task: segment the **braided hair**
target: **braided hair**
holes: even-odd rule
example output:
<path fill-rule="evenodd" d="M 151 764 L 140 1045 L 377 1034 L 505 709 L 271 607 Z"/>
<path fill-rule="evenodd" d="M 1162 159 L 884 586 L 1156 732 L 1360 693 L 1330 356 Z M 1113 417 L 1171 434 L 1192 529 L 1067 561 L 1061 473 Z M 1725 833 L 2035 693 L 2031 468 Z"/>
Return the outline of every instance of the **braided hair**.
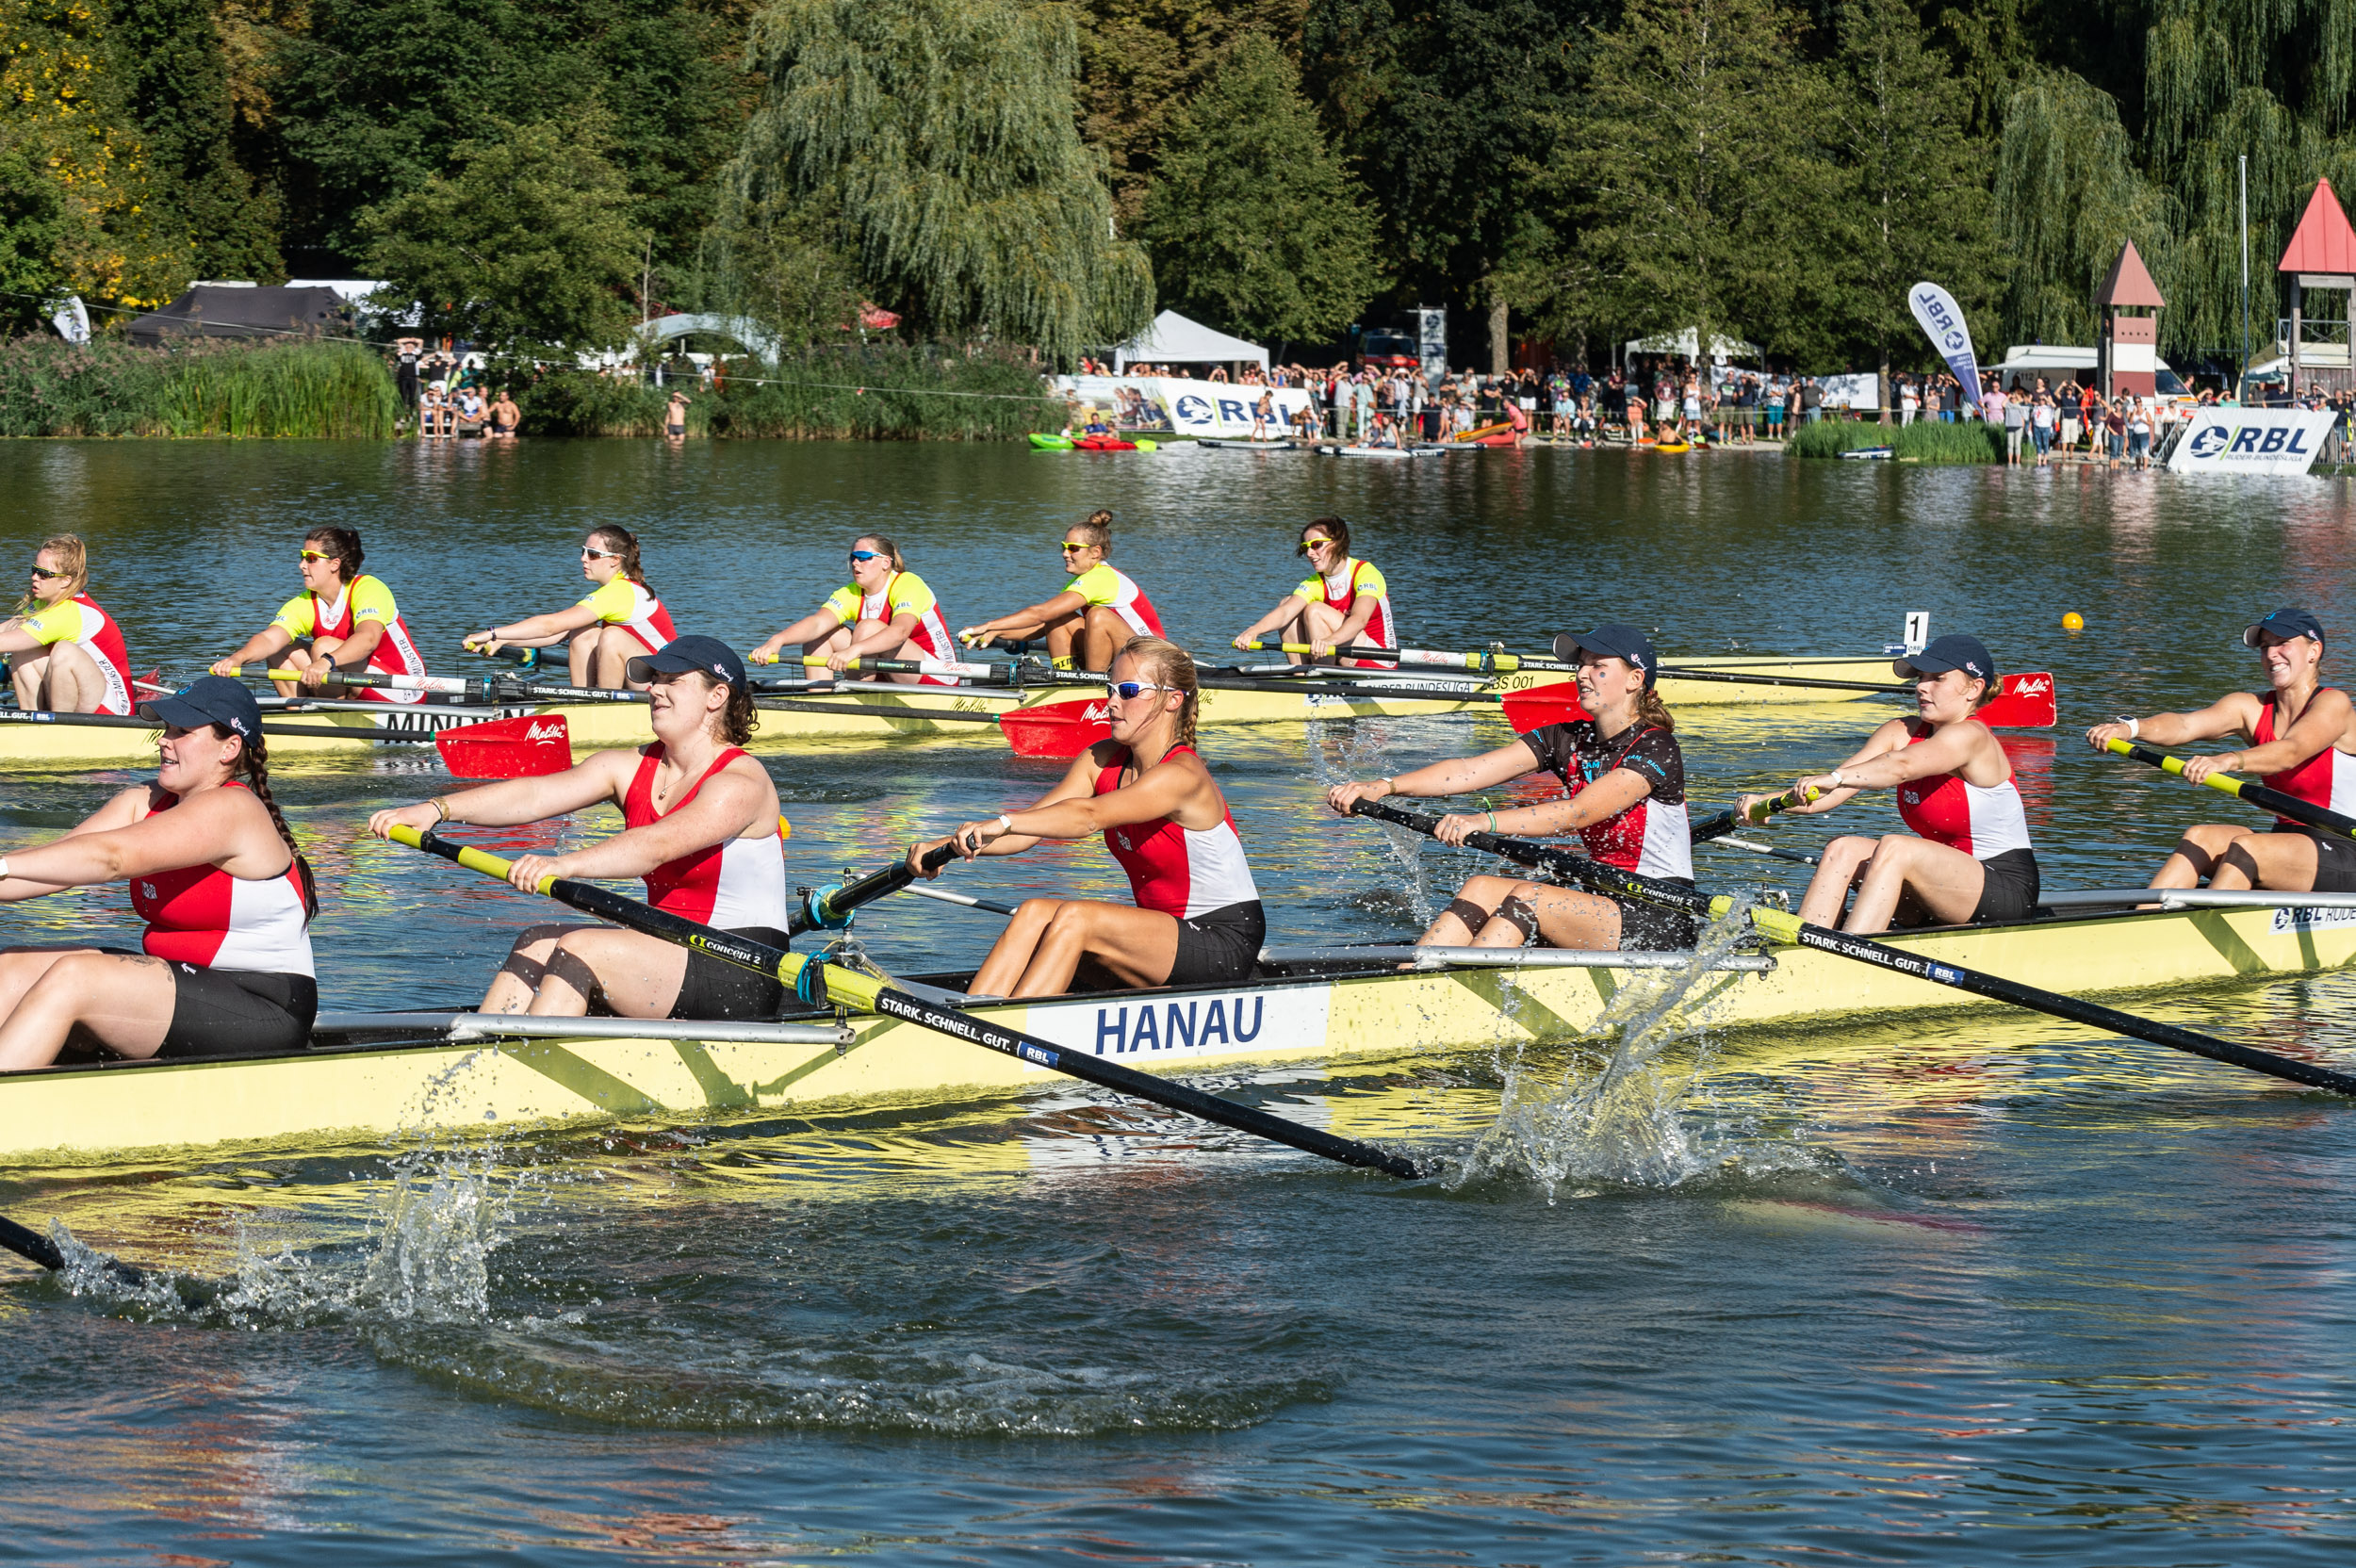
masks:
<path fill-rule="evenodd" d="M 642 566 L 639 540 L 630 531 L 617 525 L 601 525 L 591 531 L 588 537 L 593 544 L 600 543 L 616 553 L 620 559 L 619 575 L 644 587 L 647 586 Z"/>
<path fill-rule="evenodd" d="M 267 810 L 278 835 L 289 852 L 300 877 L 306 921 L 317 917 L 319 910 L 315 873 L 307 859 L 300 851 L 289 827 L 270 790 L 268 775 L 267 746 L 259 734 L 244 739 L 234 770 Z M 236 733 L 229 726 L 216 721 L 208 727 L 219 739 L 226 740 Z"/>

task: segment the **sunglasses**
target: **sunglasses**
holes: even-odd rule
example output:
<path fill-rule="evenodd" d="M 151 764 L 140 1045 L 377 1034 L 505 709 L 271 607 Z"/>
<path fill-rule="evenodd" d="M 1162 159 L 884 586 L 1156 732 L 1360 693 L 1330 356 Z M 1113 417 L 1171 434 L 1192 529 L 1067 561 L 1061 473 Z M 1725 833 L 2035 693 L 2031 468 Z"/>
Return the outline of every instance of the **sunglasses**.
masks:
<path fill-rule="evenodd" d="M 622 553 L 617 551 L 599 549 L 583 545 L 580 552 L 582 559 L 597 558 L 620 559 Z"/>
<path fill-rule="evenodd" d="M 1112 694 L 1124 700 L 1134 700 L 1144 693 L 1150 691 L 1165 691 L 1170 689 L 1160 685 L 1135 681 L 1108 682 Z"/>
<path fill-rule="evenodd" d="M 1322 537 L 1311 537 L 1301 540 L 1301 547 L 1303 550 L 1318 548 L 1333 544 L 1333 539 Z"/>
<path fill-rule="evenodd" d="M 849 561 L 854 564 L 859 564 L 882 558 L 880 552 L 862 549 L 855 549 L 849 552 Z"/>
<path fill-rule="evenodd" d="M 30 574 L 34 579 L 48 580 L 57 580 L 70 576 L 66 572 L 44 569 L 36 564 L 30 568 Z"/>
<path fill-rule="evenodd" d="M 326 552 L 306 548 L 301 551 L 301 559 L 304 562 L 325 561 L 336 559 Z"/>
<path fill-rule="evenodd" d="M 1065 553 L 1072 553 L 1081 551 L 1093 547 L 1086 543 L 1076 543 L 1065 541 L 1059 543 L 1060 550 Z"/>

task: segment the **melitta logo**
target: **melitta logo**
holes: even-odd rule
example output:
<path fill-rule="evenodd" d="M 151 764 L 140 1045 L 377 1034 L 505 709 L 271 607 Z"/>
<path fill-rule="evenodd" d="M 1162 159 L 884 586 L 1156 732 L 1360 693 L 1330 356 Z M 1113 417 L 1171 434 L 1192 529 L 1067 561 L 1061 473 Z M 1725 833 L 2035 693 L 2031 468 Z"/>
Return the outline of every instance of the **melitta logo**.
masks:
<path fill-rule="evenodd" d="M 2018 680 L 2011 694 L 2018 696 L 2032 696 L 2042 695 L 2051 689 L 2051 677 L 2032 677 Z"/>
<path fill-rule="evenodd" d="M 528 727 L 526 739 L 532 741 L 556 740 L 567 738 L 567 727 L 560 723 L 544 725 L 535 723 Z"/>

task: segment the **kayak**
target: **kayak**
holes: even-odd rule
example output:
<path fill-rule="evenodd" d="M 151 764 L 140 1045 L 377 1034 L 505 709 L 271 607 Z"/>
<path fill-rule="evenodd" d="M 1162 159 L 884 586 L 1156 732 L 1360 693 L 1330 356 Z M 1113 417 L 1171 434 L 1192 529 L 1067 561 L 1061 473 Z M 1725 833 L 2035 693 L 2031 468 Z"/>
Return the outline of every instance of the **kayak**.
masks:
<path fill-rule="evenodd" d="M 1123 451 L 1139 449 L 1137 443 L 1109 436 L 1092 435 L 1079 438 L 1069 443 L 1073 449 L 1095 451 Z"/>
<path fill-rule="evenodd" d="M 1684 453 L 1693 449 L 1692 444 L 1683 442 L 1661 442 L 1655 444 L 1652 449 L 1661 453 Z"/>
<path fill-rule="evenodd" d="M 1031 433 L 1027 438 L 1034 449 L 1055 450 L 1071 450 L 1074 444 L 1071 437 L 1058 433 Z"/>

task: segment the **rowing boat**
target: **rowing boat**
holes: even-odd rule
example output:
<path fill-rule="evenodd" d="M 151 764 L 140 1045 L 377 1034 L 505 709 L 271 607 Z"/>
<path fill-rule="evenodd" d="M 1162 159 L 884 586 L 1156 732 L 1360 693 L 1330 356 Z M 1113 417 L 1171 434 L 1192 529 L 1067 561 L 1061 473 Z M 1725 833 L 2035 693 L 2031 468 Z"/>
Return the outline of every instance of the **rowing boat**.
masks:
<path fill-rule="evenodd" d="M 1524 671 L 1492 677 L 1270 666 L 1250 687 L 1205 689 L 1198 722 L 1206 725 L 1261 724 L 1494 711 L 1501 694 L 1564 681 L 1560 672 Z M 793 694 L 788 707 L 763 706 L 753 744 L 837 738 L 951 737 L 998 744 L 997 717 L 1012 710 L 1078 703 L 1103 709 L 1102 688 L 1089 684 L 1014 688 L 933 687 L 865 682 L 849 690 Z M 412 734 L 423 743 L 438 729 L 515 716 L 563 717 L 578 747 L 640 744 L 651 738 L 643 703 L 615 701 L 529 704 L 307 702 L 270 714 L 352 731 L 352 739 L 287 734 L 270 740 L 272 761 L 380 750 L 386 731 Z M 0 728 L 0 765 L 30 769 L 139 765 L 154 759 L 156 730 L 22 724 Z M 1764 677 L 1796 677 L 1888 685 L 1888 659 L 1800 658 L 1685 661 L 1679 667 Z M 1871 694 L 1663 679 L 1659 689 L 1673 707 L 1851 701 Z M 1363 683 L 1365 691 L 1335 691 L 1334 685 Z"/>
<path fill-rule="evenodd" d="M 628 1119 L 689 1122 L 768 1110 L 954 1102 L 1060 1083 L 1040 1070 L 902 1021 L 804 1013 L 775 1025 L 515 1020 L 408 1013 L 324 1015 L 312 1050 L 286 1055 L 61 1066 L 0 1076 L 0 1161 L 12 1166 L 111 1161 L 152 1149 L 384 1138 L 415 1134 Z M 1562 954 L 1543 950 L 1488 955 L 1492 966 L 1399 971 L 1399 949 L 1270 949 L 1262 978 L 1242 985 L 1158 988 L 971 1007 L 975 1016 L 1069 1047 L 1166 1073 L 1432 1055 L 1580 1036 L 1627 988 L 1683 956 Z M 1924 957 L 2073 993 L 2098 973 L 2120 995 L 2308 974 L 2356 964 L 2356 908 L 2234 906 L 2106 913 L 1892 935 L 1890 944 Z M 1946 988 L 1810 949 L 1734 956 L 1699 979 L 1683 1006 L 1689 1021 L 1758 1040 L 1785 1038 L 1795 1026 L 1858 1023 L 1998 1005 Z"/>

